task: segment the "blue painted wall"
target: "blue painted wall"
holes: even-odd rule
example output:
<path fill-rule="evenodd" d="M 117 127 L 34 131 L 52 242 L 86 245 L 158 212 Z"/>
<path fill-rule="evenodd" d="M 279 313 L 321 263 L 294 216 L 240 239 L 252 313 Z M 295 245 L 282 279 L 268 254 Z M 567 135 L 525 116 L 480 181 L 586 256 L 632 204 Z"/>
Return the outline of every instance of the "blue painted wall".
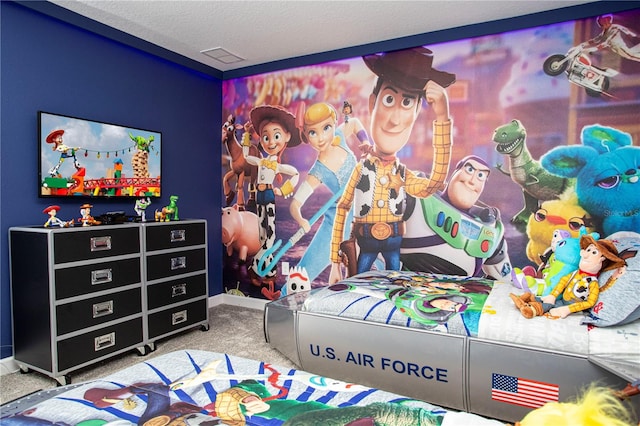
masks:
<path fill-rule="evenodd" d="M 163 138 L 163 198 L 151 205 L 151 209 L 166 205 L 170 194 L 179 195 L 180 218 L 203 218 L 208 220 L 209 242 L 220 241 L 220 177 L 221 79 L 162 58 L 66 23 L 19 4 L 2 1 L 0 5 L 1 76 L 0 179 L 0 316 L 1 359 L 12 355 L 10 285 L 8 258 L 8 228 L 12 226 L 41 225 L 47 218 L 41 211 L 49 204 L 61 204 L 60 218 L 79 217 L 79 201 L 42 199 L 37 198 L 37 174 L 38 154 L 37 111 L 42 110 L 96 120 L 161 131 Z M 209 295 L 221 293 L 221 244 L 211 243 L 209 250 Z M 93 216 L 112 210 L 122 210 L 134 215 L 132 202 L 94 201 Z"/>

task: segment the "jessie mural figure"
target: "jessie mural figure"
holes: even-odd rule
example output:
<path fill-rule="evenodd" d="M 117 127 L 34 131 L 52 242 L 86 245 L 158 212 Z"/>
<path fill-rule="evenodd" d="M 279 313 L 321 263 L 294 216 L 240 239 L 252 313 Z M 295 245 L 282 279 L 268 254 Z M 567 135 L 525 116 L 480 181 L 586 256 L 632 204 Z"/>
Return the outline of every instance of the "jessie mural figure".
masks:
<path fill-rule="evenodd" d="M 384 257 L 386 270 L 400 270 L 400 248 L 404 231 L 404 216 L 406 193 L 422 199 L 436 192 L 444 184 L 449 168 L 452 139 L 452 120 L 449 114 L 449 103 L 445 89 L 455 81 L 455 75 L 434 69 L 432 51 L 424 47 L 409 49 L 365 56 L 363 59 L 368 68 L 378 76 L 377 82 L 369 99 L 371 122 L 370 134 L 374 144 L 367 156 L 360 161 L 352 173 L 344 193 L 338 204 L 332 235 L 331 252 L 332 267 L 329 280 L 331 284 L 342 279 L 340 267 L 341 256 L 340 247 L 348 211 L 353 207 L 355 216 L 352 232 L 361 250 L 357 258 L 357 274 L 369 270 L 380 253 Z M 430 178 L 420 177 L 403 165 L 396 156 L 397 152 L 406 145 L 420 111 L 423 98 L 433 108 L 436 118 L 433 124 L 433 141 L 434 153 Z"/>
<path fill-rule="evenodd" d="M 299 173 L 294 166 L 280 163 L 280 158 L 286 147 L 293 147 L 299 145 L 300 141 L 299 134 L 295 125 L 295 116 L 280 106 L 268 105 L 262 105 L 252 109 L 250 113 L 250 122 L 246 124 L 242 142 L 244 155 L 248 163 L 258 167 L 256 202 L 260 227 L 259 234 L 261 246 L 258 252 L 254 257 L 249 273 L 253 284 L 260 287 L 263 281 L 257 273 L 261 259 L 267 264 L 272 265 L 273 254 L 268 254 L 262 259 L 268 250 L 276 242 L 276 231 L 275 227 L 276 209 L 275 196 L 281 196 L 287 198 L 292 195 L 299 179 Z M 275 282 L 276 268 L 274 267 L 264 275 L 267 288 L 261 288 L 262 295 L 270 299 L 277 299 L 280 295 L 275 290 Z M 258 134 L 260 147 L 267 155 L 263 158 L 249 155 L 252 129 Z M 279 187 L 274 186 L 275 179 L 281 174 L 292 176 Z"/>
<path fill-rule="evenodd" d="M 307 200 L 322 183 L 335 195 L 342 193 L 350 176 L 356 165 L 357 159 L 347 144 L 347 137 L 355 135 L 361 144 L 369 144 L 369 139 L 366 131 L 360 120 L 354 117 L 337 126 L 337 112 L 330 103 L 321 102 L 312 105 L 305 111 L 303 102 L 297 112 L 302 141 L 309 144 L 318 154 L 305 179 L 299 186 L 290 205 L 290 212 L 301 228 L 301 233 L 309 232 L 312 224 L 302 216 L 301 209 Z M 335 201 L 329 200 L 330 206 L 325 210 L 321 224 L 297 266 L 306 268 L 309 280 L 313 281 L 329 265 L 330 243 L 336 208 Z M 350 214 L 345 229 L 345 237 L 350 231 Z"/>

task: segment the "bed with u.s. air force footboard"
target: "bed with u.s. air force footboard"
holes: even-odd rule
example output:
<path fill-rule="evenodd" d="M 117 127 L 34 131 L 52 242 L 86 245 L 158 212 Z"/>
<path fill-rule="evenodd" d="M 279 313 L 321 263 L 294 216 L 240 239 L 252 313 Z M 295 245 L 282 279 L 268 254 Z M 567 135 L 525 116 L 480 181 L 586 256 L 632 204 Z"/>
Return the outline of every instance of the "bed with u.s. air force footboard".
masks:
<path fill-rule="evenodd" d="M 270 344 L 305 370 L 412 396 L 436 404 L 509 421 L 517 421 L 533 408 L 541 406 L 549 401 L 568 401 L 589 384 L 596 383 L 616 389 L 634 389 L 640 376 L 640 322 L 632 316 L 620 324 L 599 327 L 595 316 L 576 314 L 560 320 L 547 317 L 525 318 L 514 305 L 508 294 L 521 292 L 510 283 L 479 278 L 469 278 L 403 271 L 370 271 L 306 292 L 294 293 L 266 305 L 264 321 L 266 339 Z M 631 396 L 634 405 L 640 405 L 640 396 Z"/>

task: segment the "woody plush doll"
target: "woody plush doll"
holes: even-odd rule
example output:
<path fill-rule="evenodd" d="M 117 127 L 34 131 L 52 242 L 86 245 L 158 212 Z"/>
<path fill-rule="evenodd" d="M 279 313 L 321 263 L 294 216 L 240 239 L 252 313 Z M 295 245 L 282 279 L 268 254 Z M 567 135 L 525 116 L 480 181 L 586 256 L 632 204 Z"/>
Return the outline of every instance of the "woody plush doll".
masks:
<path fill-rule="evenodd" d="M 625 261 L 618 256 L 618 251 L 612 242 L 607 240 L 596 240 L 592 235 L 583 235 L 580 240 L 580 260 L 578 270 L 563 276 L 548 296 L 538 297 L 531 293 L 525 293 L 519 296 L 512 293 L 510 296 L 516 306 L 525 318 L 531 318 L 542 315 L 548 312 L 551 317 L 558 318 L 565 318 L 570 314 L 588 309 L 596 304 L 599 294 L 598 273 L 624 266 Z"/>

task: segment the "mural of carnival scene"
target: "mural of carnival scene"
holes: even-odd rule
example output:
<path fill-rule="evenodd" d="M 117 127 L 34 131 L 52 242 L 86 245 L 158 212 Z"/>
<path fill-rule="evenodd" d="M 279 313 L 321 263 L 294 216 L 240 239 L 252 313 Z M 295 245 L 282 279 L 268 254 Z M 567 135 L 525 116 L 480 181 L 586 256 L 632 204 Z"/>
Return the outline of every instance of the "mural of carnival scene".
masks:
<path fill-rule="evenodd" d="M 640 9 L 528 29 L 375 54 L 224 81 L 223 92 L 223 127 L 221 131 L 223 181 L 222 222 L 225 253 L 223 276 L 225 290 L 231 294 L 275 300 L 286 294 L 332 283 L 347 275 L 372 269 L 401 269 L 426 271 L 450 275 L 508 277 L 513 268 L 535 271 L 543 262 L 555 232 L 576 237 L 581 228 L 606 236 L 620 230 L 640 230 Z"/>

